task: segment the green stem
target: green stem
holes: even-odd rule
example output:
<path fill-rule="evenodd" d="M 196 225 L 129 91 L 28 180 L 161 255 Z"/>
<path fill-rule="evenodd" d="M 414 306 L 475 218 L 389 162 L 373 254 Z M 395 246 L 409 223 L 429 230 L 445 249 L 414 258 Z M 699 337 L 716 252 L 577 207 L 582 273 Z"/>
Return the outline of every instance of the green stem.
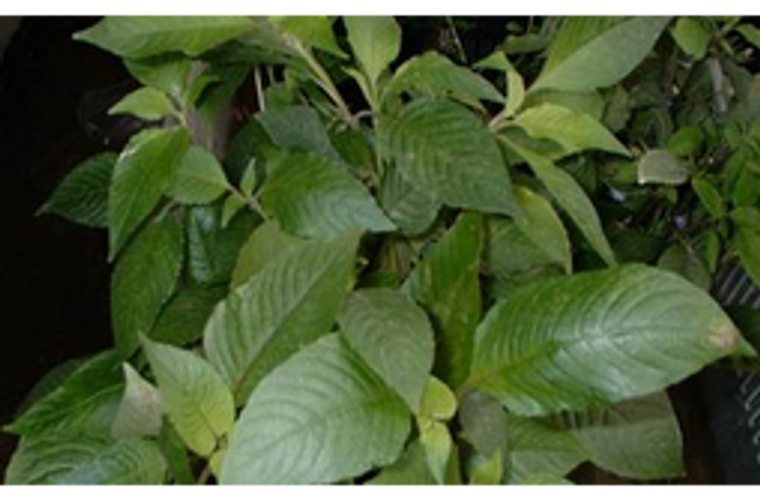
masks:
<path fill-rule="evenodd" d="M 311 53 L 298 43 L 297 49 L 307 63 L 317 79 L 318 84 L 322 89 L 330 98 L 337 107 L 339 112 L 346 122 L 355 128 L 355 121 L 348 106 L 327 72 Z"/>

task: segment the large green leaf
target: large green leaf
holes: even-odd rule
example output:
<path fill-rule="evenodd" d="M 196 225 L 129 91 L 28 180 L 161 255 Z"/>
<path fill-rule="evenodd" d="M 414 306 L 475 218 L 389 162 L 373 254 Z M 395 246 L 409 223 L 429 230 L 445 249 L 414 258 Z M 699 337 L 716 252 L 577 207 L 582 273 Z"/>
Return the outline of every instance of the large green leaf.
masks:
<path fill-rule="evenodd" d="M 568 214 L 578 227 L 594 249 L 607 264 L 611 265 L 615 263 L 614 254 L 604 233 L 600 219 L 593 204 L 577 181 L 568 173 L 557 167 L 550 161 L 526 149 L 519 147 L 513 141 L 505 140 L 506 144 L 526 161 L 557 202 Z"/>
<path fill-rule="evenodd" d="M 566 416 L 563 421 L 568 429 L 578 440 L 589 454 L 590 460 L 596 465 L 619 476 L 642 480 L 660 480 L 684 475 L 681 431 L 676 417 L 666 394 L 662 392 L 613 405 L 606 409 L 573 414 Z"/>
<path fill-rule="evenodd" d="M 518 228 L 545 254 L 554 262 L 562 266 L 565 271 L 569 273 L 572 271 L 572 258 L 569 238 L 562 221 L 548 201 L 526 187 L 517 186 L 515 192 L 522 209 L 522 214 L 514 220 Z"/>
<path fill-rule="evenodd" d="M 253 24 L 247 17 L 219 16 L 110 16 L 95 25 L 74 35 L 74 39 L 88 42 L 122 57 L 135 58 L 144 58 L 162 53 L 181 52 L 190 56 L 197 56 L 213 47 L 252 30 Z"/>
<path fill-rule="evenodd" d="M 239 287 L 260 271 L 269 263 L 280 257 L 289 250 L 304 242 L 302 239 L 290 235 L 282 231 L 275 220 L 269 220 L 257 228 L 241 248 L 238 257 L 230 285 L 232 289 Z"/>
<path fill-rule="evenodd" d="M 263 127 L 275 145 L 286 150 L 300 150 L 319 154 L 339 160 L 340 156 L 332 145 L 326 130 L 316 111 L 311 107 L 300 105 L 294 106 L 271 108 L 257 115 L 256 119 Z"/>
<path fill-rule="evenodd" d="M 380 194 L 380 202 L 390 218 L 397 225 L 405 232 L 412 235 L 423 233 L 432 225 L 436 218 L 441 205 L 428 194 L 419 190 L 409 183 L 399 169 L 390 164 L 384 171 Z"/>
<path fill-rule="evenodd" d="M 468 375 L 472 353 L 474 331 L 481 317 L 481 296 L 479 279 L 480 257 L 483 246 L 483 219 L 479 213 L 466 213 L 461 215 L 455 224 L 432 250 L 424 257 L 412 276 L 411 290 L 415 299 L 427 309 L 432 318 L 438 340 L 437 348 L 436 373 L 451 386 L 459 385 Z"/>
<path fill-rule="evenodd" d="M 420 404 L 420 399 L 433 364 L 434 350 L 434 337 L 432 328 L 426 314 L 411 299 L 391 289 L 378 289 L 358 290 L 349 296 L 342 314 L 338 318 L 341 330 L 352 347 L 384 381 L 402 397 L 413 412 L 417 412 Z"/>
<path fill-rule="evenodd" d="M 489 81 L 465 67 L 458 66 L 442 55 L 432 51 L 419 56 L 414 57 L 404 63 L 396 72 L 390 85 L 390 92 L 397 93 L 408 91 L 434 97 L 453 97 L 469 104 L 477 105 L 479 100 L 486 100 L 499 103 L 504 103 L 504 98 L 493 86 Z"/>
<path fill-rule="evenodd" d="M 192 286 L 179 292 L 166 304 L 149 335 L 151 340 L 162 342 L 177 346 L 181 346 L 200 340 L 207 321 L 217 303 L 223 299 L 227 292 L 226 286 L 220 286 L 211 287 L 197 286 Z"/>
<path fill-rule="evenodd" d="M 116 347 L 125 358 L 130 356 L 138 346 L 138 332 L 149 333 L 165 304 L 173 294 L 181 271 L 184 255 L 184 240 L 182 227 L 170 217 L 145 228 L 130 244 L 118 261 L 112 277 L 111 290 L 111 305 L 113 333 Z"/>
<path fill-rule="evenodd" d="M 327 241 L 310 241 L 268 265 L 216 307 L 204 333 L 204 348 L 209 359 L 232 386 L 238 403 L 244 402 L 258 382 L 275 367 L 302 347 L 330 330 L 351 284 L 359 235 L 352 234 Z"/>
<path fill-rule="evenodd" d="M 159 484 L 165 480 L 166 463 L 160 451 L 154 443 L 139 439 L 126 439 L 110 444 L 103 438 L 80 433 L 63 436 L 46 436 L 23 439 L 7 470 L 5 483 L 13 485 L 48 484 L 100 485 Z"/>
<path fill-rule="evenodd" d="M 115 167 L 109 194 L 109 259 L 113 259 L 147 216 L 152 212 L 171 182 L 177 164 L 183 155 L 190 141 L 188 133 L 182 129 L 174 130 L 149 130 L 135 136 L 120 156 Z"/>
<path fill-rule="evenodd" d="M 329 335 L 303 349 L 265 378 L 252 394 L 232 436 L 220 479 L 221 484 L 302 484 L 331 483 L 360 475 L 373 467 L 388 465 L 400 455 L 411 426 L 406 405 L 367 365 L 339 335 Z"/>
<path fill-rule="evenodd" d="M 48 201 L 40 208 L 39 213 L 53 213 L 83 225 L 100 228 L 108 227 L 108 195 L 113 171 L 117 156 L 111 153 L 104 153 L 90 158 L 75 167 L 58 185 Z"/>
<path fill-rule="evenodd" d="M 348 40 L 355 56 L 371 83 L 375 83 L 383 71 L 398 57 L 401 47 L 401 29 L 392 17 L 378 16 L 344 16 L 343 20 L 348 32 Z"/>
<path fill-rule="evenodd" d="M 598 17 L 568 17 L 564 19 L 550 48 L 548 58 L 538 79 L 531 89 L 549 88 L 578 91 L 609 87 L 627 76 L 649 53 L 670 19 L 666 17 L 637 17 L 631 18 Z"/>
<path fill-rule="evenodd" d="M 515 119 L 514 123 L 526 130 L 530 136 L 539 139 L 549 139 L 555 141 L 563 147 L 567 154 L 572 154 L 586 150 L 600 150 L 626 156 L 630 155 L 627 149 L 600 123 L 588 115 L 564 107 L 549 103 L 545 103 L 525 110 Z"/>
<path fill-rule="evenodd" d="M 163 404 L 161 396 L 156 388 L 142 377 L 130 364 L 124 362 L 123 366 L 125 377 L 126 385 L 123 397 L 111 429 L 112 437 L 116 439 L 134 437 L 157 436 L 161 429 L 163 410 Z"/>
<path fill-rule="evenodd" d="M 385 232 L 394 230 L 395 226 L 383 213 L 372 196 L 362 184 L 347 171 L 330 159 L 315 154 L 293 153 L 283 153 L 271 167 L 271 173 L 261 190 L 261 202 L 265 211 L 275 217 L 286 232 L 303 237 L 321 238 L 332 237 L 353 230 L 369 230 L 375 232 Z"/>
<path fill-rule="evenodd" d="M 212 202 L 228 191 L 231 187 L 221 166 L 212 153 L 196 145 L 192 145 L 178 163 L 168 192 L 171 197 L 182 204 L 207 204 Z"/>
<path fill-rule="evenodd" d="M 543 281 L 524 287 L 491 309 L 477 331 L 472 373 L 467 385 L 494 394 L 509 410 L 521 415 L 539 415 L 564 410 L 582 410 L 592 406 L 601 406 L 654 392 L 683 379 L 710 363 L 732 353 L 747 351 L 747 347 L 733 323 L 708 294 L 676 274 L 638 265 L 632 265 Z"/>
<path fill-rule="evenodd" d="M 122 377 L 119 367 L 119 358 L 115 351 L 109 351 L 98 355 L 84 363 L 65 379 L 59 387 L 34 404 L 12 424 L 5 427 L 6 431 L 25 436 L 36 437 L 55 434 L 61 431 L 70 430 L 80 431 L 85 430 L 105 436 L 110 433 L 110 426 L 122 394 Z"/>
<path fill-rule="evenodd" d="M 437 202 L 457 207 L 509 215 L 515 215 L 519 210 L 513 194 L 511 180 L 497 144 L 487 127 L 467 109 L 453 102 L 439 99 L 421 99 L 406 107 L 397 121 L 390 129 L 388 141 L 391 155 L 406 179 L 419 190 L 433 197 Z"/>
<path fill-rule="evenodd" d="M 143 339 L 143 346 L 148 360 L 157 380 L 166 411 L 178 433 L 189 448 L 204 457 L 210 456 L 218 446 L 219 440 L 233 428 L 235 419 L 235 409 L 232 394 L 222 378 L 207 361 L 189 351 Z"/>

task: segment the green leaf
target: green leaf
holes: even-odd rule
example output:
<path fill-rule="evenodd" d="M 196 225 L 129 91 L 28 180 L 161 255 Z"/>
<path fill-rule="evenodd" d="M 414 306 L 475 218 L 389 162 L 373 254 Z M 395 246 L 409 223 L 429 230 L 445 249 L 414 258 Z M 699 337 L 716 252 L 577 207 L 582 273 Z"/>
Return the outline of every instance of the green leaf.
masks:
<path fill-rule="evenodd" d="M 626 156 L 630 155 L 627 149 L 600 123 L 588 115 L 576 112 L 571 109 L 548 103 L 527 109 L 515 119 L 515 124 L 526 130 L 530 136 L 539 139 L 550 139 L 561 145 L 569 155 L 587 150 L 599 150 Z"/>
<path fill-rule="evenodd" d="M 5 427 L 6 431 L 27 437 L 46 437 L 65 430 L 86 431 L 104 436 L 110 434 L 110 426 L 121 396 L 122 386 L 122 375 L 119 369 L 119 360 L 115 351 L 108 351 L 95 356 L 83 364 L 68 377 L 64 381 L 56 390 L 51 392 L 34 404 L 13 423 Z"/>
<path fill-rule="evenodd" d="M 403 175 L 417 189 L 429 195 L 438 202 L 451 206 L 514 216 L 519 210 L 513 194 L 511 181 L 498 146 L 488 128 L 466 108 L 447 100 L 423 99 L 414 102 L 405 108 L 397 122 L 391 127 L 388 141 L 389 151 Z"/>
<path fill-rule="evenodd" d="M 271 108 L 256 115 L 256 120 L 260 123 L 275 145 L 283 150 L 296 150 L 316 153 L 339 161 L 340 156 L 332 145 L 326 129 L 316 111 L 311 107 L 300 105 L 284 107 Z"/>
<path fill-rule="evenodd" d="M 111 153 L 103 153 L 90 158 L 76 166 L 58 185 L 48 201 L 40 208 L 39 213 L 54 213 L 82 225 L 99 228 L 106 228 L 108 224 L 108 195 L 113 171 L 117 156 Z"/>
<path fill-rule="evenodd" d="M 565 410 L 582 410 L 652 393 L 689 376 L 711 362 L 742 349 L 745 343 L 729 318 L 708 294 L 675 274 L 639 265 L 631 265 L 539 282 L 522 288 L 491 309 L 477 331 L 472 373 L 468 386 L 494 394 L 509 410 L 521 415 L 539 415 Z"/>
<path fill-rule="evenodd" d="M 163 410 L 163 405 L 161 396 L 156 388 L 142 377 L 130 364 L 124 363 L 123 368 L 126 381 L 126 385 L 123 397 L 111 428 L 111 436 L 116 439 L 134 437 L 157 436 L 161 429 Z"/>
<path fill-rule="evenodd" d="M 457 398 L 448 386 L 434 376 L 430 376 L 427 380 L 417 416 L 419 424 L 424 427 L 427 424 L 438 421 L 445 422 L 453 418 L 457 411 Z"/>
<path fill-rule="evenodd" d="M 207 321 L 217 303 L 222 300 L 227 292 L 227 288 L 223 286 L 210 287 L 196 286 L 190 286 L 176 294 L 165 306 L 149 335 L 151 340 L 177 346 L 181 346 L 195 342 L 201 338 Z"/>
<path fill-rule="evenodd" d="M 512 117 L 521 107 L 526 97 L 524 81 L 521 75 L 514 67 L 503 52 L 496 51 L 489 56 L 474 65 L 473 68 L 478 69 L 489 69 L 502 71 L 506 74 L 507 82 L 507 98 L 504 111 L 505 117 Z"/>
<path fill-rule="evenodd" d="M 19 418 L 28 411 L 31 406 L 48 396 L 60 387 L 66 379 L 74 373 L 88 358 L 76 358 L 74 359 L 66 360 L 54 366 L 43 375 L 26 395 L 21 405 L 18 407 L 13 415 L 14 418 Z"/>
<path fill-rule="evenodd" d="M 253 23 L 247 17 L 217 16 L 112 16 L 104 19 L 93 26 L 74 35 L 74 39 L 87 42 L 120 56 L 130 58 L 144 58 L 162 53 L 181 52 L 189 56 L 197 56 L 222 43 L 235 38 L 253 29 Z"/>
<path fill-rule="evenodd" d="M 336 236 L 351 230 L 364 229 L 376 232 L 386 232 L 394 230 L 395 226 L 384 214 L 366 188 L 347 171 L 330 159 L 313 154 L 293 153 L 282 153 L 271 167 L 271 173 L 261 190 L 261 203 L 266 212 L 275 216 L 285 232 L 304 237 L 323 238 Z"/>
<path fill-rule="evenodd" d="M 248 238 L 258 222 L 249 212 L 239 213 L 229 222 L 227 226 L 223 226 L 223 215 L 217 206 L 199 206 L 189 209 L 187 217 L 188 251 L 188 267 L 191 277 L 199 284 L 210 285 L 228 283 L 235 266 L 240 249 Z"/>
<path fill-rule="evenodd" d="M 742 265 L 756 285 L 760 285 L 760 234 L 750 229 L 740 227 L 735 238 L 735 244 L 738 255 Z"/>
<path fill-rule="evenodd" d="M 507 414 L 499 402 L 491 396 L 477 392 L 469 392 L 462 398 L 458 414 L 458 418 L 463 438 L 475 448 L 477 452 L 486 458 L 491 458 L 494 454 L 506 452 L 508 444 Z"/>
<path fill-rule="evenodd" d="M 442 239 L 422 260 L 411 276 L 411 290 L 415 299 L 424 306 L 431 316 L 436 333 L 439 358 L 436 362 L 436 374 L 448 384 L 455 387 L 467 377 L 471 360 L 474 332 L 481 315 L 481 296 L 479 279 L 480 257 L 483 246 L 483 224 L 482 215 L 475 213 L 462 214 Z"/>
<path fill-rule="evenodd" d="M 231 290 L 236 288 L 247 282 L 267 265 L 280 257 L 288 251 L 294 249 L 297 245 L 302 244 L 304 240 L 290 235 L 282 231 L 275 220 L 269 220 L 254 230 L 240 250 L 230 285 Z"/>
<path fill-rule="evenodd" d="M 210 364 L 192 352 L 143 339 L 142 343 L 148 360 L 157 380 L 166 411 L 177 432 L 189 448 L 203 457 L 209 457 L 218 446 L 219 440 L 233 428 L 235 420 L 235 409 L 232 395 L 225 382 Z"/>
<path fill-rule="evenodd" d="M 617 404 L 607 409 L 586 412 L 569 416 L 564 420 L 571 432 L 586 449 L 593 463 L 603 469 L 622 477 L 640 480 L 659 480 L 684 476 L 682 439 L 678 422 L 666 393 L 662 392 Z"/>
<path fill-rule="evenodd" d="M 544 253 L 563 268 L 569 274 L 572 270 L 572 258 L 569 238 L 561 220 L 547 200 L 526 187 L 516 186 L 515 193 L 522 209 L 522 215 L 514 219 L 519 229 Z"/>
<path fill-rule="evenodd" d="M 691 245 L 675 244 L 667 249 L 660 257 L 657 263 L 658 267 L 674 272 L 682 276 L 704 290 L 708 291 L 712 282 L 712 278 L 705 262 L 697 253 Z"/>
<path fill-rule="evenodd" d="M 760 29 L 750 24 L 741 24 L 734 30 L 743 36 L 746 40 L 757 48 L 760 48 Z"/>
<path fill-rule="evenodd" d="M 440 209 L 440 204 L 423 191 L 418 190 L 406 180 L 400 170 L 393 165 L 389 165 L 384 172 L 380 192 L 380 203 L 392 221 L 406 233 L 410 235 L 420 234 L 429 229 L 435 220 Z"/>
<path fill-rule="evenodd" d="M 351 283 L 359 235 L 352 234 L 327 241 L 310 241 L 272 262 L 218 305 L 207 325 L 204 336 L 204 347 L 207 357 L 233 387 L 237 403 L 243 403 L 260 380 L 274 368 L 302 347 L 330 330 Z"/>
<path fill-rule="evenodd" d="M 567 91 L 551 89 L 541 89 L 539 90 L 532 90 L 526 97 L 522 108 L 526 111 L 531 108 L 538 107 L 544 105 L 554 105 L 571 110 L 577 114 L 588 116 L 600 123 L 603 119 L 606 105 L 605 100 L 599 92 L 595 90 L 577 91 Z"/>
<path fill-rule="evenodd" d="M 414 440 L 409 446 L 399 459 L 393 464 L 385 468 L 374 478 L 367 483 L 369 485 L 435 485 L 437 483 L 430 470 L 428 463 L 425 449 L 418 440 Z"/>
<path fill-rule="evenodd" d="M 705 57 L 711 38 L 710 32 L 704 27 L 702 22 L 698 18 L 690 17 L 680 17 L 672 31 L 673 37 L 680 48 L 687 54 L 699 60 Z"/>
<path fill-rule="evenodd" d="M 145 86 L 157 89 L 177 99 L 182 98 L 188 85 L 193 64 L 191 59 L 179 54 L 166 54 L 143 59 L 133 60 L 128 59 L 124 61 L 126 67 L 130 74 Z"/>
<path fill-rule="evenodd" d="M 615 263 L 614 255 L 604 233 L 600 219 L 593 205 L 584 191 L 570 174 L 558 168 L 550 161 L 530 151 L 517 146 L 514 142 L 506 140 L 507 145 L 526 161 L 537 176 L 556 200 L 559 205 L 564 209 L 575 223 L 594 249 L 607 264 L 611 265 Z"/>
<path fill-rule="evenodd" d="M 638 184 L 651 184 L 680 185 L 689 181 L 690 173 L 688 167 L 667 151 L 655 149 L 647 152 L 640 160 L 638 164 Z"/>
<path fill-rule="evenodd" d="M 157 442 L 166 460 L 168 467 L 169 477 L 174 484 L 189 485 L 195 484 L 196 480 L 191 467 L 187 450 L 179 436 L 169 420 L 164 416 L 160 433 Z"/>
<path fill-rule="evenodd" d="M 189 147 L 177 166 L 168 193 L 174 200 L 182 204 L 207 204 L 212 202 L 228 191 L 231 187 L 221 166 L 212 153 L 199 146 L 194 145 Z"/>
<path fill-rule="evenodd" d="M 420 441 L 425 449 L 427 462 L 433 476 L 438 484 L 444 484 L 447 470 L 452 451 L 452 440 L 451 435 L 446 425 L 439 422 L 432 422 L 420 432 Z"/>
<path fill-rule="evenodd" d="M 149 130 L 135 136 L 120 156 L 115 166 L 109 194 L 109 260 L 113 260 L 135 231 L 156 206 L 171 182 L 175 168 L 188 146 L 190 140 L 187 132 L 181 128 L 176 130 Z"/>
<path fill-rule="evenodd" d="M 489 218 L 486 222 L 486 243 L 484 249 L 484 272 L 501 280 L 509 280 L 521 274 L 536 272 L 547 269 L 555 269 L 556 265 L 554 260 L 543 252 L 523 230 L 512 220 L 501 218 Z"/>
<path fill-rule="evenodd" d="M 127 95 L 114 105 L 109 111 L 110 115 L 124 114 L 134 116 L 147 121 L 157 121 L 173 115 L 176 113 L 174 106 L 168 96 L 160 90 L 148 87 L 144 87 L 136 90 Z"/>
<path fill-rule="evenodd" d="M 64 436 L 42 436 L 23 440 L 13 457 L 6 473 L 5 483 L 13 485 L 62 484 L 90 485 L 161 484 L 164 479 L 166 464 L 158 448 L 151 442 L 139 439 L 127 439 L 110 444 L 103 438 L 85 434 L 77 433 Z"/>
<path fill-rule="evenodd" d="M 760 211 L 757 207 L 745 206 L 743 207 L 738 207 L 733 209 L 730 214 L 731 220 L 740 227 L 756 233 L 760 233 Z"/>
<path fill-rule="evenodd" d="M 661 33 L 669 22 L 671 18 L 650 16 L 629 18 L 615 17 L 579 17 L 565 17 L 549 50 L 548 58 L 538 79 L 531 89 L 549 88 L 576 91 L 581 91 L 609 87 L 627 76 L 649 54 Z"/>
<path fill-rule="evenodd" d="M 351 346 L 384 381 L 403 398 L 412 412 L 418 412 L 420 405 L 420 400 L 433 364 L 434 352 L 434 333 L 425 312 L 406 296 L 393 290 L 380 288 L 359 290 L 349 295 L 344 308 L 338 319 L 341 330 Z"/>
<path fill-rule="evenodd" d="M 715 187 L 710 182 L 705 179 L 699 178 L 692 178 L 692 187 L 699 199 L 701 203 L 710 215 L 717 219 L 723 218 L 725 214 L 725 209 L 723 199 L 721 195 Z"/>
<path fill-rule="evenodd" d="M 333 32 L 333 19 L 328 16 L 315 16 L 286 16 L 271 18 L 274 22 L 286 31 L 300 40 L 304 45 L 317 48 L 342 58 L 347 58 L 346 54 L 342 51 L 338 45 Z"/>
<path fill-rule="evenodd" d="M 329 335 L 303 349 L 267 376 L 253 392 L 232 436 L 220 479 L 221 484 L 304 484 L 331 483 L 360 475 L 375 466 L 384 466 L 396 460 L 410 431 L 410 422 L 406 405 L 364 362 L 339 335 Z"/>
<path fill-rule="evenodd" d="M 401 48 L 401 29 L 397 23 L 392 17 L 380 16 L 344 16 L 343 20 L 348 32 L 348 40 L 354 55 L 370 82 L 374 85 L 379 77 L 398 56 Z"/>
<path fill-rule="evenodd" d="M 475 467 L 470 480 L 470 485 L 500 485 L 503 477 L 504 470 L 501 453 L 494 453 L 491 457 L 482 461 Z"/>
<path fill-rule="evenodd" d="M 668 139 L 667 146 L 668 152 L 680 158 L 686 158 L 697 154 L 702 148 L 706 140 L 705 135 L 700 127 L 696 126 L 685 126 L 680 128 Z"/>
<path fill-rule="evenodd" d="M 446 57 L 438 53 L 431 51 L 422 55 L 413 57 L 405 62 L 395 73 L 393 79 L 389 85 L 389 93 L 399 94 L 405 91 L 432 97 L 452 97 L 468 104 L 478 106 L 480 99 L 498 103 L 505 103 L 504 98 L 493 86 L 490 82 L 467 68 L 456 65 Z"/>
<path fill-rule="evenodd" d="M 223 229 L 227 228 L 230 222 L 237 216 L 239 212 L 245 208 L 248 203 L 244 197 L 241 197 L 237 192 L 231 192 L 224 201 L 222 209 L 220 224 Z"/>
<path fill-rule="evenodd" d="M 173 294 L 180 274 L 184 259 L 184 240 L 182 227 L 174 220 L 169 218 L 146 227 L 135 239 L 125 251 L 117 263 L 111 280 L 111 305 L 113 333 L 116 347 L 124 358 L 129 357 L 138 347 L 138 334 L 150 332 L 164 305 Z"/>

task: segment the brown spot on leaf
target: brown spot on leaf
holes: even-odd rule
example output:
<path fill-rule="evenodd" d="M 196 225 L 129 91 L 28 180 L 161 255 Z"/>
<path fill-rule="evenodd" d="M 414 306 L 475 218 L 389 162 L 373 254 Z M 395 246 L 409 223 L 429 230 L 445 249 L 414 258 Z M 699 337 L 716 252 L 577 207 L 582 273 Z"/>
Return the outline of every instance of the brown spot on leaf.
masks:
<path fill-rule="evenodd" d="M 709 338 L 712 343 L 726 352 L 731 352 L 735 347 L 739 339 L 739 333 L 736 327 L 729 321 L 725 320 L 715 325 L 711 331 Z"/>

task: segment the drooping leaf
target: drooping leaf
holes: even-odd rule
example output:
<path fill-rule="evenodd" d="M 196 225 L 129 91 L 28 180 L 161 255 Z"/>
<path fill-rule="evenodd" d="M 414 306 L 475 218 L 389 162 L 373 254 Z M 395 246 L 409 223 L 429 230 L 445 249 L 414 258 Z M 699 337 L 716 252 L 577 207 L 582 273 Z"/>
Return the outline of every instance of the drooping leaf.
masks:
<path fill-rule="evenodd" d="M 400 170 L 394 166 L 387 166 L 384 172 L 380 195 L 380 203 L 392 221 L 406 233 L 412 235 L 420 234 L 430 228 L 437 216 L 441 205 L 426 193 L 417 189 L 406 180 Z"/>
<path fill-rule="evenodd" d="M 42 436 L 23 440 L 10 464 L 6 473 L 5 483 L 13 485 L 60 484 L 93 485 L 160 484 L 164 480 L 166 464 L 158 448 L 151 442 L 139 439 L 125 439 L 112 444 L 102 438 L 84 434 L 69 434 L 65 436 Z"/>
<path fill-rule="evenodd" d="M 148 360 L 157 380 L 166 411 L 176 430 L 188 447 L 201 456 L 209 457 L 216 448 L 221 437 L 227 434 L 234 427 L 235 411 L 232 394 L 224 381 L 211 365 L 200 357 L 189 351 L 143 339 L 142 343 Z"/>
<path fill-rule="evenodd" d="M 40 208 L 39 213 L 54 213 L 82 225 L 99 228 L 104 228 L 108 226 L 108 195 L 113 171 L 117 156 L 111 153 L 103 153 L 90 158 L 75 167 L 58 185 L 48 201 Z"/>
<path fill-rule="evenodd" d="M 138 346 L 138 334 L 150 332 L 164 305 L 171 297 L 175 289 L 184 260 L 184 240 L 182 227 L 170 217 L 145 228 L 130 244 L 117 263 L 111 280 L 111 305 L 113 334 L 117 349 L 124 358 L 129 357 Z"/>
<path fill-rule="evenodd" d="M 595 208 L 584 191 L 571 175 L 555 166 L 552 162 L 526 149 L 517 146 L 514 142 L 506 141 L 507 145 L 524 159 L 559 204 L 568 214 L 578 227 L 594 249 L 605 262 L 610 265 L 615 263 L 614 255 L 605 235 L 598 215 Z"/>
<path fill-rule="evenodd" d="M 631 265 L 543 281 L 524 287 L 492 308 L 478 328 L 470 386 L 494 394 L 510 411 L 522 415 L 539 415 L 565 410 L 582 410 L 592 406 L 601 406 L 651 393 L 691 375 L 709 363 L 732 353 L 746 352 L 746 344 L 728 317 L 708 294 L 675 274 L 639 265 Z"/>
<path fill-rule="evenodd" d="M 216 307 L 204 333 L 204 349 L 209 359 L 233 388 L 237 403 L 244 402 L 258 382 L 275 367 L 302 347 L 330 330 L 345 297 L 347 288 L 351 283 L 358 241 L 356 233 L 326 241 L 310 241 L 268 265 Z"/>
<path fill-rule="evenodd" d="M 660 35 L 671 19 L 664 17 L 635 17 L 631 18 L 578 16 L 565 18 L 552 43 L 547 60 L 538 79 L 531 89 L 549 88 L 576 91 L 589 90 L 611 86 L 629 74 L 649 54 Z"/>
<path fill-rule="evenodd" d="M 703 58 L 706 54 L 711 37 L 710 33 L 703 25 L 699 18 L 691 17 L 680 17 L 676 23 L 671 33 L 679 47 L 687 54 L 698 60 Z"/>
<path fill-rule="evenodd" d="M 388 141 L 390 153 L 405 178 L 419 190 L 433 197 L 436 201 L 451 206 L 514 216 L 518 211 L 517 204 L 512 193 L 512 184 L 498 146 L 487 127 L 467 109 L 453 102 L 437 99 L 421 99 L 406 107 L 400 117 L 390 130 Z"/>
<path fill-rule="evenodd" d="M 230 288 L 234 289 L 242 285 L 259 272 L 269 263 L 279 258 L 288 251 L 303 243 L 304 240 L 283 232 L 275 220 L 269 220 L 257 228 L 250 236 L 240 250 L 235 268 L 233 272 Z"/>
<path fill-rule="evenodd" d="M 135 59 L 148 57 L 164 53 L 181 52 L 189 56 L 197 56 L 220 44 L 252 30 L 253 25 L 250 19 L 240 16 L 110 16 L 91 27 L 74 35 L 75 40 L 85 41 L 120 56 Z"/>
<path fill-rule="evenodd" d="M 434 350 L 434 337 L 432 328 L 425 312 L 406 296 L 393 290 L 380 288 L 358 290 L 350 295 L 342 312 L 337 319 L 343 334 L 351 346 L 384 381 L 404 399 L 411 411 L 416 413 L 419 409 L 421 397 L 433 364 Z"/>
<path fill-rule="evenodd" d="M 540 195 L 535 193 L 526 187 L 519 186 L 514 190 L 522 210 L 522 214 L 514 220 L 520 230 L 544 253 L 563 268 L 569 274 L 572 270 L 572 259 L 569 238 L 562 222 L 549 202 Z"/>
<path fill-rule="evenodd" d="M 392 17 L 380 16 L 344 16 L 343 20 L 348 32 L 348 41 L 356 58 L 368 79 L 374 84 L 382 73 L 398 57 L 401 47 L 401 29 L 397 23 Z"/>
<path fill-rule="evenodd" d="M 172 181 L 168 191 L 169 195 L 178 202 L 184 204 L 209 204 L 231 189 L 230 185 L 221 166 L 212 153 L 194 144 L 186 152 L 176 167 Z"/>
<path fill-rule="evenodd" d="M 316 153 L 337 160 L 341 157 L 332 145 L 326 129 L 318 115 L 313 108 L 301 105 L 294 106 L 271 108 L 257 115 L 256 119 L 262 126 L 277 147 L 287 150 L 298 150 Z"/>
<path fill-rule="evenodd" d="M 182 129 L 174 130 L 149 130 L 135 136 L 120 156 L 114 168 L 113 179 L 110 188 L 108 205 L 109 209 L 109 260 L 113 259 L 155 207 L 171 182 L 176 165 L 182 157 L 189 143 L 188 133 Z"/>
<path fill-rule="evenodd" d="M 66 379 L 56 390 L 51 392 L 34 404 L 13 423 L 5 427 L 6 431 L 29 437 L 38 437 L 51 436 L 59 432 L 68 430 L 81 431 L 85 430 L 106 437 L 110 432 L 110 426 L 121 396 L 122 386 L 122 376 L 118 366 L 119 359 L 115 351 L 109 351 L 98 355 L 84 363 Z"/>
<path fill-rule="evenodd" d="M 414 298 L 424 306 L 431 316 L 438 337 L 437 346 L 436 374 L 451 386 L 455 387 L 465 379 L 469 371 L 473 342 L 473 335 L 481 315 L 481 296 L 479 278 L 480 257 L 483 246 L 483 217 L 477 213 L 466 213 L 459 217 L 456 223 L 433 249 L 424 257 L 411 277 L 411 290 Z"/>
<path fill-rule="evenodd" d="M 268 375 L 253 392 L 232 436 L 220 479 L 221 484 L 310 484 L 335 482 L 360 475 L 373 467 L 388 465 L 398 458 L 411 427 L 406 405 L 364 362 L 339 335 L 329 335 L 306 347 Z"/>
<path fill-rule="evenodd" d="M 364 229 L 376 232 L 386 232 L 394 230 L 395 226 L 384 214 L 365 187 L 347 171 L 328 158 L 313 154 L 283 153 L 271 167 L 270 175 L 261 190 L 261 202 L 265 211 L 277 219 L 284 231 L 298 236 L 316 238 L 332 237 L 353 230 Z"/>
<path fill-rule="evenodd" d="M 638 166 L 638 184 L 648 184 L 652 183 L 670 185 L 679 185 L 688 181 L 690 174 L 688 167 L 667 151 L 654 149 L 647 152 L 640 160 Z"/>
<path fill-rule="evenodd" d="M 589 116 L 558 105 L 546 103 L 528 109 L 521 113 L 515 120 L 515 124 L 523 128 L 533 137 L 539 139 L 547 138 L 560 144 L 569 155 L 586 150 L 599 150 L 626 156 L 630 155 L 627 149 L 601 124 Z"/>
<path fill-rule="evenodd" d="M 110 115 L 123 114 L 131 115 L 149 121 L 157 121 L 173 115 L 175 112 L 174 106 L 168 96 L 160 90 L 148 87 L 144 87 L 138 89 L 127 95 L 114 105 L 109 111 Z"/>
<path fill-rule="evenodd" d="M 226 287 L 222 286 L 205 287 L 201 286 L 192 286 L 179 292 L 167 302 L 149 335 L 152 340 L 178 346 L 182 346 L 200 340 L 207 321 L 217 303 L 222 300 L 227 292 Z"/>
<path fill-rule="evenodd" d="M 161 396 L 156 388 L 142 377 L 130 364 L 124 362 L 123 366 L 126 383 L 124 394 L 111 429 L 111 436 L 116 439 L 134 437 L 157 436 L 161 429 L 163 410 L 163 405 Z"/>

